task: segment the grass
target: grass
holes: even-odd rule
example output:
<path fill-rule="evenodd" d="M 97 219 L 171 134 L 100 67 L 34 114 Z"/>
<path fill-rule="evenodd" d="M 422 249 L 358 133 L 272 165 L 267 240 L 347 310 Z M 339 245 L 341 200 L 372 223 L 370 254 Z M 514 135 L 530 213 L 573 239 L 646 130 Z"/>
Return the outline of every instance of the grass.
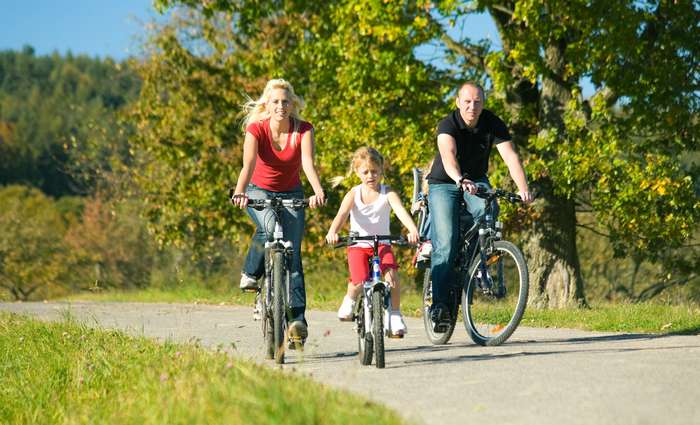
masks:
<path fill-rule="evenodd" d="M 394 412 L 355 395 L 325 387 L 301 376 L 285 373 L 231 357 L 220 349 L 212 352 L 191 344 L 159 344 L 143 338 L 130 337 L 116 331 L 95 330 L 73 322 L 45 323 L 15 315 L 0 313 L 0 423 L 52 423 L 201 424 L 218 423 L 243 424 L 355 424 L 359 423 L 398 424 L 403 422 Z"/>

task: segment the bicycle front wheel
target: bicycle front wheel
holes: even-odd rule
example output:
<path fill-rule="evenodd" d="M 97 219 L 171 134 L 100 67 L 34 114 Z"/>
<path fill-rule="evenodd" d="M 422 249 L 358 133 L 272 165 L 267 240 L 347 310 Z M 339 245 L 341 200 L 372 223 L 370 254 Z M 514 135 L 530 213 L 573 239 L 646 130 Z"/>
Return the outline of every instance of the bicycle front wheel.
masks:
<path fill-rule="evenodd" d="M 385 368 L 384 334 L 383 318 L 384 316 L 384 297 L 382 291 L 376 290 L 372 292 L 372 322 L 374 343 L 375 359 L 376 368 Z"/>
<path fill-rule="evenodd" d="M 273 322 L 274 344 L 274 355 L 276 363 L 280 364 L 284 363 L 285 341 L 284 289 L 285 265 L 283 252 L 280 251 L 273 254 L 273 292 L 272 296 L 273 300 Z"/>
<path fill-rule="evenodd" d="M 462 308 L 464 324 L 467 332 L 475 343 L 484 346 L 496 346 L 501 344 L 509 338 L 520 323 L 526 307 L 529 285 L 527 265 L 522 253 L 515 245 L 507 241 L 494 241 L 493 250 L 487 257 L 484 265 L 478 255 L 469 269 L 469 282 L 462 295 Z"/>
<path fill-rule="evenodd" d="M 370 365 L 372 361 L 373 351 L 373 341 L 371 332 L 367 332 L 366 322 L 370 322 L 369 308 L 366 308 L 364 300 L 364 294 L 359 297 L 356 318 L 358 337 L 358 353 L 361 365 Z"/>

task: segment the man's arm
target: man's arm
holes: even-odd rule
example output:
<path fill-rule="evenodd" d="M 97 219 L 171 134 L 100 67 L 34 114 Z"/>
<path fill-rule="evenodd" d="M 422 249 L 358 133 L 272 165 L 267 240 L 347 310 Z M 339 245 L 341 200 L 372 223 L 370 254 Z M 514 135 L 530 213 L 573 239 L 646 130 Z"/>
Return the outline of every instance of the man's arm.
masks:
<path fill-rule="evenodd" d="M 496 146 L 500 154 L 507 166 L 510 174 L 518 189 L 521 199 L 526 203 L 530 203 L 532 200 L 532 195 L 529 191 L 526 175 L 520 159 L 511 142 L 508 141 L 497 144 Z"/>
<path fill-rule="evenodd" d="M 444 133 L 438 134 L 438 147 L 444 169 L 448 176 L 457 183 L 462 183 L 462 189 L 472 194 L 476 193 L 476 185 L 470 180 L 466 180 L 462 181 L 462 174 L 456 156 L 456 140 L 451 135 Z"/>

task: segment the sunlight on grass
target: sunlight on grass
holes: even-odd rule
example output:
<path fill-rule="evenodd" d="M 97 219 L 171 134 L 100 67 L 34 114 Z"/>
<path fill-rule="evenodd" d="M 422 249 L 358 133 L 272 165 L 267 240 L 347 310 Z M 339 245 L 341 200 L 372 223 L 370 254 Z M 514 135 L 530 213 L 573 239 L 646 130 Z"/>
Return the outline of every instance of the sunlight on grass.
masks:
<path fill-rule="evenodd" d="M 193 345 L 165 343 L 160 345 L 144 338 L 133 338 L 116 331 L 101 331 L 71 322 L 47 324 L 10 314 L 0 314 L 0 385 L 2 396 L 0 407 L 0 423 L 56 423 L 60 424 L 85 423 L 192 424 L 226 423 L 231 424 L 398 424 L 402 422 L 396 413 L 358 396 L 326 387 L 294 374 L 285 373 L 232 357 L 220 349 L 212 352 Z"/>

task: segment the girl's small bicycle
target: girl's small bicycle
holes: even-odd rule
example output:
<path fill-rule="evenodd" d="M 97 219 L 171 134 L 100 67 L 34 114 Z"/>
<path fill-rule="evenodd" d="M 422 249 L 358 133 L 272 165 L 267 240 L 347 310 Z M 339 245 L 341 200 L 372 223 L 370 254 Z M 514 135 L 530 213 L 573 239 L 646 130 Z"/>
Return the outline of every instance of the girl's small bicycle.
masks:
<path fill-rule="evenodd" d="M 384 336 L 392 336 L 391 320 L 387 320 L 385 329 L 384 316 L 391 316 L 391 289 L 388 283 L 382 280 L 380 268 L 379 248 L 380 242 L 389 242 L 399 245 L 409 244 L 403 236 L 381 235 L 361 236 L 350 234 L 349 236 L 339 238 L 340 242 L 334 246 L 338 248 L 348 246 L 360 241 L 369 241 L 373 243 L 373 254 L 369 261 L 369 275 L 363 284 L 363 290 L 355 305 L 353 316 L 356 326 L 358 338 L 358 348 L 360 363 L 364 365 L 370 365 L 374 354 L 376 368 L 385 368 Z"/>

